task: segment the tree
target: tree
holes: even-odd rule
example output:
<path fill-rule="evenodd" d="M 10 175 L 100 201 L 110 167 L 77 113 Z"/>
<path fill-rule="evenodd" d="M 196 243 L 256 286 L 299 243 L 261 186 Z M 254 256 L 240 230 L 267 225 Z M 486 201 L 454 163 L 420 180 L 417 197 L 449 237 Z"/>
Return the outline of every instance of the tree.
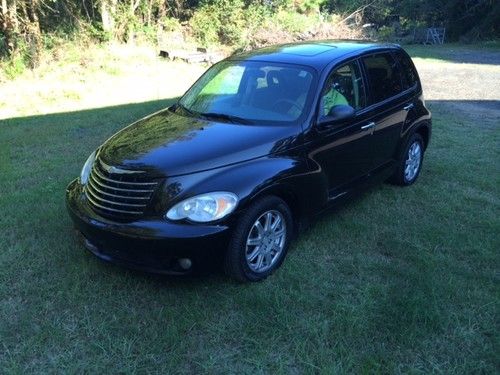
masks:
<path fill-rule="evenodd" d="M 115 26 L 115 19 L 117 7 L 117 0 L 100 0 L 100 13 L 102 26 L 103 30 L 111 34 L 115 33 L 114 32 Z"/>

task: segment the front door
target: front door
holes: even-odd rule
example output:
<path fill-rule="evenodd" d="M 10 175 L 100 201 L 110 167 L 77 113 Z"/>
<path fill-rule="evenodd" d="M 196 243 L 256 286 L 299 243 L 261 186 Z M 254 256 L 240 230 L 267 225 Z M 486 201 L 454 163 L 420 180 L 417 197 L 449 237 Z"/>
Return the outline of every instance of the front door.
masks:
<path fill-rule="evenodd" d="M 334 69 L 329 75 L 322 90 L 318 110 L 318 120 L 327 115 L 337 105 L 349 105 L 356 110 L 355 117 L 342 121 L 333 122 L 327 125 L 315 126 L 309 152 L 309 157 L 320 166 L 327 180 L 330 198 L 334 198 L 348 189 L 349 185 L 364 175 L 368 173 L 372 165 L 371 154 L 371 138 L 374 126 L 368 113 L 363 111 L 366 105 L 365 84 L 358 61 L 354 60 Z"/>

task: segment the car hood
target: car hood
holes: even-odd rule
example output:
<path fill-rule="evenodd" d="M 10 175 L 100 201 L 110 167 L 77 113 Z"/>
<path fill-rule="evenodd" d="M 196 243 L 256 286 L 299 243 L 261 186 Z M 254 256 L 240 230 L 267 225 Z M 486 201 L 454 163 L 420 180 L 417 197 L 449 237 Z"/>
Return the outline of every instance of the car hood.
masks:
<path fill-rule="evenodd" d="M 178 115 L 166 109 L 149 116 L 134 123 L 114 135 L 101 146 L 99 152 L 99 158 L 107 164 L 127 169 L 137 169 L 144 170 L 159 176 L 173 176 L 192 173 L 225 166 L 264 156 L 281 150 L 296 139 L 299 132 L 296 126 L 270 126 L 246 125 L 211 121 Z"/>

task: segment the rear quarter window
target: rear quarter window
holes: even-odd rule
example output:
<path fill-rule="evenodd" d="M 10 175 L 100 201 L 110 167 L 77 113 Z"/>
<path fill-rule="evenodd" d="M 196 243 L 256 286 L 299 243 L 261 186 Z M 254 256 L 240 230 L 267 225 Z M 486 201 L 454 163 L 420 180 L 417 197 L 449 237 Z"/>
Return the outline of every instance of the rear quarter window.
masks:
<path fill-rule="evenodd" d="M 395 56 L 402 69 L 402 80 L 403 90 L 405 90 L 414 87 L 418 82 L 418 75 L 411 59 L 407 54 L 400 51 L 396 51 Z"/>
<path fill-rule="evenodd" d="M 364 57 L 362 59 L 368 79 L 371 93 L 371 104 L 377 103 L 394 96 L 398 94 L 404 90 L 402 86 L 402 73 L 398 64 L 390 52 L 386 52 Z"/>

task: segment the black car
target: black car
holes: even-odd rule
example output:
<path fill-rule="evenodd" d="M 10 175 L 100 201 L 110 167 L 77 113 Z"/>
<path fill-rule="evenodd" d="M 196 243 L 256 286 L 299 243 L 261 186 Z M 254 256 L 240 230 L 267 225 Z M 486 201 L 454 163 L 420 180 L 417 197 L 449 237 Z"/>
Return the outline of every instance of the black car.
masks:
<path fill-rule="evenodd" d="M 101 259 L 146 271 L 175 274 L 188 274 L 211 263 L 223 265 L 227 274 L 241 281 L 255 281 L 265 278 L 281 265 L 293 237 L 314 217 L 373 182 L 388 180 L 399 185 L 410 185 L 417 179 L 431 134 L 431 114 L 425 106 L 418 74 L 409 56 L 398 45 L 355 42 L 322 41 L 274 46 L 232 56 L 211 67 L 185 94 L 176 104 L 138 121 L 118 132 L 89 156 L 79 177 L 67 187 L 67 207 L 77 229 L 82 234 L 87 248 Z"/>

